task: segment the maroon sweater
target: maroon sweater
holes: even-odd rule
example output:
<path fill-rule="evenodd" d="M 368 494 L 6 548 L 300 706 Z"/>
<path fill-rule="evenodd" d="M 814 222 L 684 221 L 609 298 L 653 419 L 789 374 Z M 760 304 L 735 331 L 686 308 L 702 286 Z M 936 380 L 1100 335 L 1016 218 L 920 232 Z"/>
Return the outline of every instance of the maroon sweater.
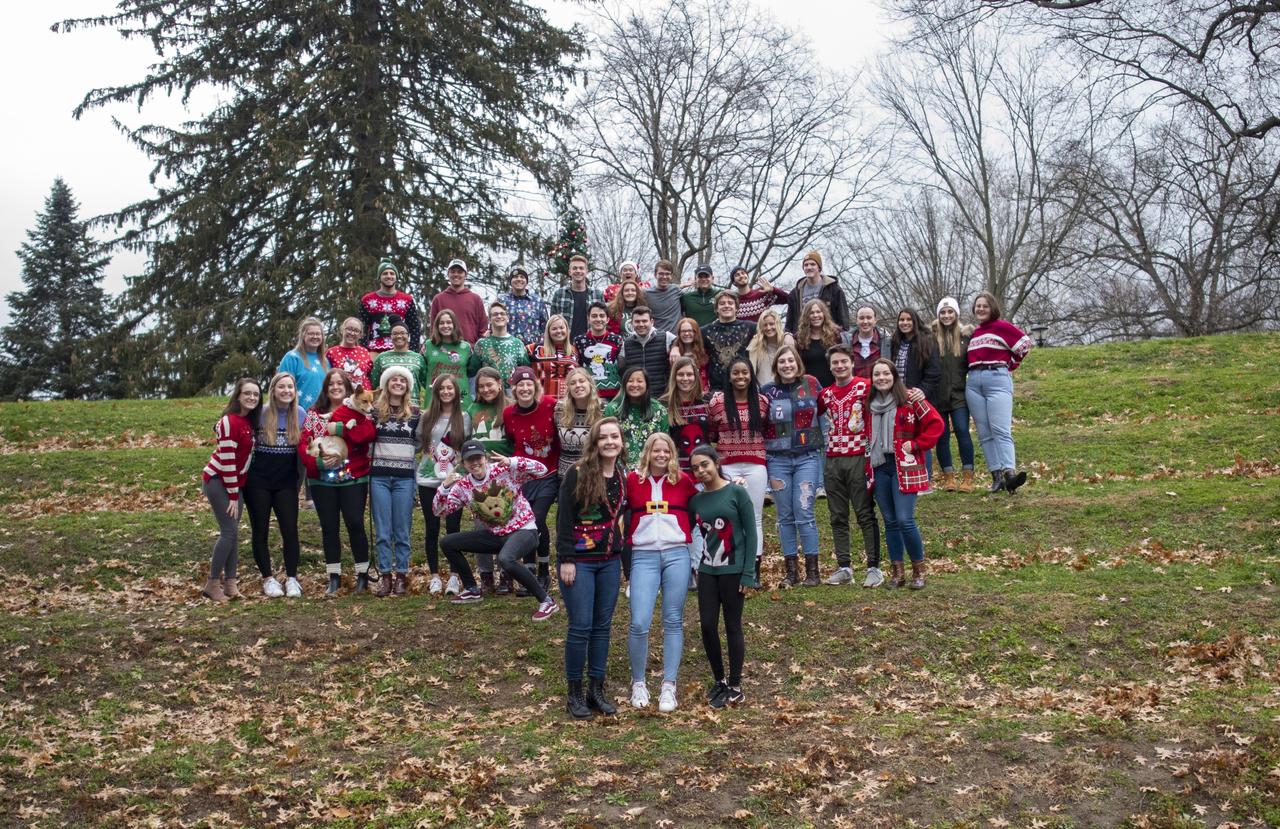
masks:
<path fill-rule="evenodd" d="M 433 298 L 429 308 L 430 319 L 434 321 L 440 310 L 449 309 L 457 316 L 463 339 L 472 344 L 487 330 L 488 320 L 484 302 L 479 295 L 464 286 L 462 290 L 456 292 L 450 289 L 443 290 Z"/>

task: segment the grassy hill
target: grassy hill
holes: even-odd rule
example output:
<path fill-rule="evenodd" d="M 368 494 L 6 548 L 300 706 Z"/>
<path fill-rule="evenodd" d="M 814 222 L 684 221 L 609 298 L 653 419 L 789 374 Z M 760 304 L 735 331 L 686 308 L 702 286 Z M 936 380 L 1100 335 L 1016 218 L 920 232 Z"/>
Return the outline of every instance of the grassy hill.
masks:
<path fill-rule="evenodd" d="M 215 609 L 197 597 L 216 527 L 197 489 L 220 399 L 0 405 L 0 607 L 0 812 L 2 825 L 554 826 L 1199 826 L 1280 824 L 1280 663 L 1276 605 L 1280 560 L 1280 335 L 1250 335 L 1035 351 L 1017 375 L 1015 441 L 1033 480 L 1013 498 L 940 493 L 920 500 L 919 517 L 933 571 L 927 591 L 909 594 L 832 587 L 760 592 L 747 602 L 746 706 L 714 714 L 697 701 L 708 678 L 690 598 L 679 711 L 671 717 L 625 710 L 614 722 L 569 723 L 562 712 L 563 614 L 535 628 L 529 601 L 495 599 L 461 609 L 420 594 L 400 600 L 320 599 L 323 568 L 314 513 L 302 515 L 304 601 L 250 600 Z M 628 606 L 619 600 L 610 663 L 610 687 L 625 695 Z M 773 584 L 780 569 L 772 509 L 765 512 Z M 820 504 L 825 573 L 832 565 L 825 508 Z M 240 572 L 253 576 L 245 522 Z M 661 634 L 654 632 L 650 668 L 660 665 Z M 415 567 L 422 565 L 420 517 L 415 524 Z"/>

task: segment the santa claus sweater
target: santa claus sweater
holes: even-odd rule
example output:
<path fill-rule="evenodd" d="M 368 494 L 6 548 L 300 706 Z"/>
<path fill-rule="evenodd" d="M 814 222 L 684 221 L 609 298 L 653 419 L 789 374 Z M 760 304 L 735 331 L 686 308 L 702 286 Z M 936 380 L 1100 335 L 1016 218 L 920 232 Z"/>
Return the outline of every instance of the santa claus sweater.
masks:
<path fill-rule="evenodd" d="M 421 323 L 414 299 L 401 290 L 387 297 L 375 290 L 364 295 L 360 302 L 360 318 L 366 331 L 360 343 L 372 352 L 378 353 L 394 348 L 391 340 L 392 316 L 401 317 L 409 335 L 409 348 L 415 352 L 421 348 Z"/>
<path fill-rule="evenodd" d="M 549 470 L 534 477 L 555 473 L 558 467 L 560 454 L 559 434 L 554 417 L 556 398 L 544 395 L 535 406 L 527 410 L 518 405 L 508 406 L 503 413 L 503 427 L 513 446 L 513 456 L 534 460 Z"/>
<path fill-rule="evenodd" d="M 867 400 L 871 385 L 867 380 L 855 377 L 848 384 L 827 386 L 819 395 L 818 413 L 829 417 L 829 426 L 826 435 L 827 457 L 861 456 L 865 455 L 870 432 L 870 415 Z"/>
<path fill-rule="evenodd" d="M 215 478 L 221 481 L 231 502 L 237 502 L 252 459 L 254 446 L 254 427 L 246 417 L 238 414 L 226 414 L 217 421 L 214 430 L 216 446 L 202 474 L 203 481 L 207 482 Z"/>
<path fill-rule="evenodd" d="M 526 458 L 512 457 L 504 464 L 490 463 L 485 476 L 478 480 L 468 472 L 449 487 L 441 486 L 432 502 L 435 515 L 443 515 L 469 507 L 475 519 L 496 536 L 506 536 L 521 530 L 536 530 L 536 523 L 530 504 L 520 491 L 524 482 L 547 475 L 547 467 L 540 463 Z"/>
<path fill-rule="evenodd" d="M 689 475 L 681 472 L 674 484 L 665 476 L 659 479 L 633 470 L 626 476 L 626 487 L 628 511 L 627 525 L 627 542 L 633 549 L 652 550 L 664 550 L 692 542 L 692 521 L 690 507 L 691 500 L 698 491 Z"/>
<path fill-rule="evenodd" d="M 598 337 L 589 331 L 575 338 L 573 342 L 577 355 L 578 363 L 591 373 L 601 399 L 610 400 L 618 394 L 621 387 L 618 360 L 624 341 L 618 334 L 606 330 L 604 334 Z"/>

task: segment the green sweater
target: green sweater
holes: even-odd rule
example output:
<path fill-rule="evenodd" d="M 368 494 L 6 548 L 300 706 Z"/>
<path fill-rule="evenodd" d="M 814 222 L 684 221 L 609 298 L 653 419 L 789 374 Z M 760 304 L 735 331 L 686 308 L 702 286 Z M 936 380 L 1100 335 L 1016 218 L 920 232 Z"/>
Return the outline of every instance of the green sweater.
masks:
<path fill-rule="evenodd" d="M 503 379 L 504 389 L 509 390 L 511 373 L 518 365 L 529 365 L 529 356 L 524 343 L 519 337 L 512 335 L 504 337 L 486 336 L 477 340 L 473 349 L 471 372 L 472 376 L 482 367 L 490 367 L 496 369 Z"/>
<path fill-rule="evenodd" d="M 669 417 L 667 408 L 656 399 L 651 399 L 648 413 L 643 413 L 632 407 L 628 407 L 628 414 L 625 418 L 621 416 L 620 410 L 625 399 L 625 393 L 621 393 L 606 405 L 604 412 L 605 417 L 617 417 L 620 423 L 626 450 L 626 461 L 624 465 L 627 470 L 637 469 L 645 443 L 650 435 L 656 432 L 666 432 L 669 428 Z"/>
<path fill-rule="evenodd" d="M 456 343 L 446 343 L 438 346 L 428 341 L 423 345 L 423 354 L 426 364 L 427 383 L 422 396 L 424 410 L 431 401 L 431 384 L 440 376 L 446 374 L 452 375 L 458 379 L 462 401 L 464 405 L 469 399 L 469 376 L 473 373 L 470 369 L 472 352 L 470 343 L 463 341 Z"/>
<path fill-rule="evenodd" d="M 498 404 L 484 404 L 473 401 L 465 406 L 465 410 L 470 417 L 472 428 L 471 438 L 479 440 L 488 451 L 508 455 L 512 452 L 512 445 L 502 426 L 493 423 L 502 413 Z"/>
<path fill-rule="evenodd" d="M 739 574 L 742 586 L 755 587 L 754 561 L 757 544 L 754 509 L 745 487 L 735 484 L 727 484 L 716 490 L 699 492 L 690 499 L 690 509 L 695 521 L 695 532 L 703 533 L 706 542 L 698 568 L 699 572 L 715 576 Z"/>
<path fill-rule="evenodd" d="M 429 387 L 426 362 L 421 354 L 410 350 L 402 352 L 390 351 L 380 353 L 373 362 L 370 377 L 370 381 L 374 390 L 378 388 L 381 375 L 387 368 L 394 366 L 401 366 L 409 370 L 414 379 L 414 393 L 419 402 L 421 407 L 426 408 L 422 402 L 425 398 L 425 392 Z"/>

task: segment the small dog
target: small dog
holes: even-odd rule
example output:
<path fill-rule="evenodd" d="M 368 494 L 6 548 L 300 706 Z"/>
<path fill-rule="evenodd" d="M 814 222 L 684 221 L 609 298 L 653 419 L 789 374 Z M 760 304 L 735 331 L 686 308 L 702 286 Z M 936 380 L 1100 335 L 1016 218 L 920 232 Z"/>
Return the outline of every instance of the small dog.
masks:
<path fill-rule="evenodd" d="M 314 457 L 323 459 L 327 472 L 340 470 L 345 466 L 349 453 L 349 448 L 345 439 L 333 433 L 337 425 L 330 423 L 327 428 L 330 433 L 312 440 L 307 453 Z M 374 393 L 367 389 L 359 389 L 349 398 L 344 401 L 343 405 L 358 412 L 365 418 L 371 417 L 374 398 Z M 357 423 L 356 418 L 350 418 L 343 424 L 347 430 L 354 428 Z M 327 422 L 331 419 L 331 413 L 323 416 Z"/>

